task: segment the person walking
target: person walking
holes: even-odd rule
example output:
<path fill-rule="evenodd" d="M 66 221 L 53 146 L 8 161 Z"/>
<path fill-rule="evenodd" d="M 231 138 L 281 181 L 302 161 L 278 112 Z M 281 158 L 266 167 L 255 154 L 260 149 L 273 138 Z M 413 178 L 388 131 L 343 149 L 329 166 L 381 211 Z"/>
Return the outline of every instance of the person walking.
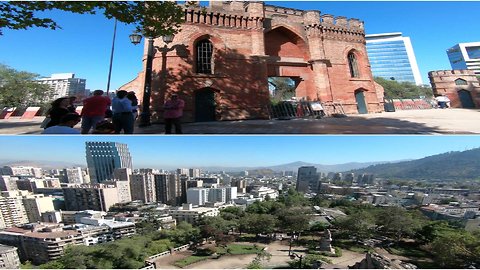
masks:
<path fill-rule="evenodd" d="M 119 90 L 116 95 L 116 96 L 112 101 L 112 107 L 113 115 L 112 119 L 115 130 L 115 134 L 119 134 L 123 130 L 125 134 L 133 134 L 134 128 L 134 117 L 132 111 L 132 102 L 127 97 L 128 92 L 124 90 Z"/>
<path fill-rule="evenodd" d="M 61 118 L 59 124 L 45 129 L 42 133 L 43 134 L 80 134 L 80 131 L 77 130 L 73 128 L 76 125 L 80 122 L 81 117 L 79 114 L 75 113 L 68 113 Z"/>
<path fill-rule="evenodd" d="M 178 94 L 172 94 L 170 99 L 165 102 L 164 107 L 165 130 L 165 134 L 171 134 L 172 125 L 175 125 L 175 134 L 182 134 L 181 123 L 180 119 L 183 115 L 183 111 L 185 103 L 182 99 L 178 98 Z"/>
<path fill-rule="evenodd" d="M 134 91 L 130 91 L 129 93 L 128 91 L 127 97 L 132 103 L 132 112 L 134 116 L 135 121 L 136 120 L 138 116 L 138 98 L 136 96 Z"/>
<path fill-rule="evenodd" d="M 82 134 L 88 134 L 92 128 L 95 129 L 97 123 L 103 121 L 105 117 L 105 113 L 111 104 L 110 98 L 106 96 L 103 96 L 104 92 L 103 90 L 95 90 L 90 98 L 86 98 L 83 102 L 83 108 L 81 113 L 82 119 L 82 131 L 81 129 Z"/>
<path fill-rule="evenodd" d="M 51 120 L 46 124 L 45 128 L 47 128 L 58 125 L 60 123 L 60 119 L 64 116 L 69 113 L 68 107 L 70 103 L 70 101 L 68 97 L 62 97 L 53 101 L 47 115 Z"/>

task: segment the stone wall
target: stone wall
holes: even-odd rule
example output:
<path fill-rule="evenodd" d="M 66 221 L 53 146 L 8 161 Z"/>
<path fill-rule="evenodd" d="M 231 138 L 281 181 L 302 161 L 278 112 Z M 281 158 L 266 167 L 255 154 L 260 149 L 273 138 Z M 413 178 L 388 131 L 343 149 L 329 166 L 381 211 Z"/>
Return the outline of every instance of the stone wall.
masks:
<path fill-rule="evenodd" d="M 470 107 L 465 102 L 461 100 L 460 96 L 463 95 L 467 98 L 470 97 L 475 109 L 480 107 L 480 83 L 473 70 L 441 70 L 439 71 L 432 71 L 428 73 L 433 92 L 436 95 L 447 95 L 451 102 L 451 107 L 456 108 Z"/>

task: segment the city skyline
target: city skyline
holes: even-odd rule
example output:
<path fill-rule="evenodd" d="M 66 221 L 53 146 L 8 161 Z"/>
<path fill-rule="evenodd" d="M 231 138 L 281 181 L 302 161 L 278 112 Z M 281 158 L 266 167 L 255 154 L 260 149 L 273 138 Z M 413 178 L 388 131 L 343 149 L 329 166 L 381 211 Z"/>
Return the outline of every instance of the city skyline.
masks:
<path fill-rule="evenodd" d="M 85 142 L 94 141 L 115 142 L 127 144 L 132 157 L 133 168 L 156 168 L 207 167 L 211 166 L 224 167 L 256 167 L 280 165 L 298 161 L 327 165 L 342 164 L 352 162 L 370 162 L 393 161 L 416 159 L 452 151 L 461 151 L 480 147 L 480 137 L 476 136 L 240 136 L 175 136 L 171 137 L 145 136 L 123 136 L 114 138 L 101 136 L 1 136 L 0 143 L 3 149 L 0 161 L 10 160 L 23 161 L 59 161 L 86 165 L 85 152 Z M 17 151 L 28 146 L 30 151 Z M 49 153 L 56 153 L 50 157 Z"/>
<path fill-rule="evenodd" d="M 480 2 L 338 2 L 294 1 L 265 1 L 268 4 L 306 10 L 319 10 L 324 13 L 351 18 L 358 18 L 365 22 L 366 34 L 374 34 L 390 32 L 401 32 L 412 39 L 412 43 L 424 83 L 428 83 L 427 73 L 432 70 L 451 69 L 445 50 L 458 43 L 476 41 L 472 35 L 475 30 L 474 13 L 480 6 Z M 113 31 L 113 20 L 107 20 L 101 15 L 81 15 L 55 11 L 42 13 L 46 16 L 54 18 L 64 29 L 55 31 L 39 28 L 13 31 L 6 28 L 0 40 L 0 49 L 3 53 L 0 62 L 19 70 L 38 73 L 43 76 L 49 76 L 54 73 L 74 72 L 78 78 L 87 78 L 87 88 L 93 90 L 98 88 L 105 89 L 108 71 L 108 67 Z M 118 26 L 111 89 L 115 89 L 135 78 L 142 68 L 143 45 L 135 46 L 130 43 L 128 36 L 133 30 L 133 26 L 126 26 L 120 23 Z M 32 47 L 30 40 L 43 40 Z M 447 24 L 443 18 L 450 18 Z M 69 61 L 57 61 L 65 58 Z M 404 18 L 408 13 L 408 21 Z M 77 24 L 80 19 L 83 24 Z M 453 14 L 451 10 L 458 11 Z M 431 41 L 435 36 L 435 42 Z"/>

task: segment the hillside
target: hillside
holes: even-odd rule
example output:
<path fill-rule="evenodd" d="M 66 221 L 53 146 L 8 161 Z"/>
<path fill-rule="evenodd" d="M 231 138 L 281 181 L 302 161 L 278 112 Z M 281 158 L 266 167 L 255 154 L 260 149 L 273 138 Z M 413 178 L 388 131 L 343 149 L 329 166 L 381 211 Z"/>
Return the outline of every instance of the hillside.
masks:
<path fill-rule="evenodd" d="M 352 170 L 349 172 L 360 173 L 374 173 L 377 177 L 402 179 L 449 180 L 463 180 L 480 179 L 480 148 L 459 152 L 449 152 L 431 156 L 416 160 L 394 163 L 374 165 L 361 169 Z"/>

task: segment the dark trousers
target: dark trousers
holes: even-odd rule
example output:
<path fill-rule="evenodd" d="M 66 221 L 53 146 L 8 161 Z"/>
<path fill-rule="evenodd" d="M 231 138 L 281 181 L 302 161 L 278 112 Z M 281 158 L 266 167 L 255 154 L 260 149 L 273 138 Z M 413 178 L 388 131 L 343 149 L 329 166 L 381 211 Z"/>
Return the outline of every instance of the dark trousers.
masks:
<path fill-rule="evenodd" d="M 181 127 L 181 123 L 180 118 L 166 118 L 165 121 L 165 134 L 171 134 L 172 124 L 175 126 L 175 133 L 178 134 L 183 134 Z"/>
<path fill-rule="evenodd" d="M 124 130 L 124 134 L 133 134 L 134 128 L 134 118 L 133 113 L 127 113 L 117 113 L 113 114 L 112 120 L 116 134 L 120 134 L 121 131 Z"/>

